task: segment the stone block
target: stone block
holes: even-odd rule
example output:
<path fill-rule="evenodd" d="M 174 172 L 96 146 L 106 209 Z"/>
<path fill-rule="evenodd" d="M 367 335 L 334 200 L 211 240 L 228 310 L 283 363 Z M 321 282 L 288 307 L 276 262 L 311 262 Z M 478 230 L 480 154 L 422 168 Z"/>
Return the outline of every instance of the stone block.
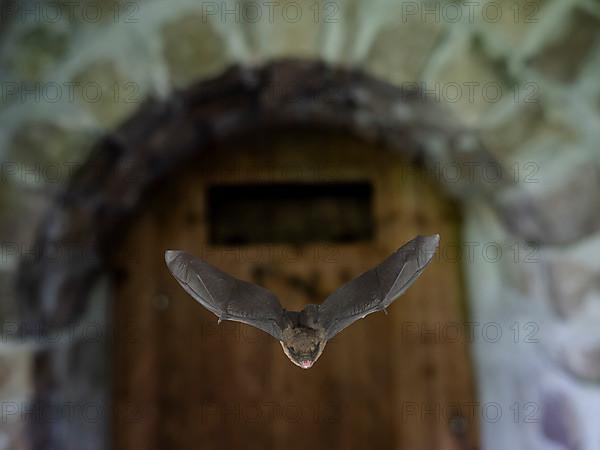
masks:
<path fill-rule="evenodd" d="M 508 168 L 514 165 L 517 159 L 519 151 L 529 142 L 540 134 L 545 132 L 556 133 L 546 126 L 543 110 L 540 102 L 510 102 L 503 105 L 491 114 L 482 126 L 480 135 L 485 146 L 496 158 Z"/>
<path fill-rule="evenodd" d="M 49 121 L 41 120 L 26 120 L 13 132 L 4 154 L 4 161 L 21 161 L 32 164 L 36 163 L 45 164 L 66 161 L 72 161 L 82 163 L 87 156 L 93 140 L 96 136 L 80 129 L 70 129 Z"/>
<path fill-rule="evenodd" d="M 4 244 L 4 240 L 2 241 L 3 248 L 0 254 L 0 295 L 2 300 L 0 303 L 0 321 L 10 320 L 10 318 L 14 318 L 15 316 L 17 304 L 16 298 L 15 279 L 15 269 L 11 270 L 5 266 L 9 264 L 9 255 L 7 255 L 7 248 Z M 2 371 L 0 368 L 0 386 L 2 383 Z"/>
<path fill-rule="evenodd" d="M 265 59 L 280 57 L 318 57 L 322 28 L 323 24 L 332 23 L 340 20 L 341 13 L 338 4 L 334 2 L 308 0 L 290 1 L 286 0 L 272 4 L 252 1 L 241 2 L 240 9 L 244 27 L 259 55 Z"/>
<path fill-rule="evenodd" d="M 486 48 L 490 54 L 501 54 L 508 55 L 514 52 L 516 47 L 522 45 L 530 33 L 542 19 L 544 9 L 549 4 L 548 0 L 487 0 L 472 6 L 475 26 Z"/>
<path fill-rule="evenodd" d="M 544 437 L 548 440 L 566 450 L 578 450 L 582 448 L 584 437 L 581 430 L 576 409 L 574 404 L 566 391 L 558 386 L 546 386 L 542 392 L 540 409 L 541 415 L 541 427 Z"/>
<path fill-rule="evenodd" d="M 600 341 L 583 346 L 576 346 L 563 352 L 563 362 L 566 368 L 574 375 L 583 380 L 596 383 L 600 382 Z"/>
<path fill-rule="evenodd" d="M 593 383 L 600 383 L 600 330 L 597 325 L 600 320 L 600 289 L 587 296 L 585 304 L 575 316 L 569 320 L 560 332 L 553 338 L 552 355 L 555 361 L 570 374 L 580 380 Z"/>
<path fill-rule="evenodd" d="M 111 129 L 126 119 L 143 101 L 144 93 L 139 83 L 130 79 L 118 69 L 115 63 L 106 59 L 94 62 L 82 68 L 73 78 L 75 96 L 79 104 L 90 112 L 102 127 Z"/>
<path fill-rule="evenodd" d="M 15 32 L 14 43 L 1 58 L 12 71 L 16 79 L 11 81 L 38 80 L 42 78 L 45 71 L 50 67 L 56 64 L 65 56 L 70 45 L 70 34 L 60 26 L 43 22 L 28 29 Z"/>
<path fill-rule="evenodd" d="M 386 22 L 378 31 L 370 48 L 364 63 L 367 70 L 376 76 L 391 83 L 398 85 L 420 81 L 423 69 L 431 54 L 442 35 L 444 30 L 444 23 L 433 20 L 423 21 L 420 16 L 408 15 L 399 13 L 387 18 Z"/>
<path fill-rule="evenodd" d="M 423 89 L 428 99 L 446 104 L 455 114 L 458 119 L 466 126 L 478 127 L 488 112 L 503 100 L 511 97 L 513 93 L 503 65 L 499 62 L 486 55 L 481 46 L 470 34 L 462 32 L 453 34 L 443 46 L 436 50 L 436 56 L 427 64 L 424 74 L 424 84 Z"/>
<path fill-rule="evenodd" d="M 587 157 L 585 149 L 574 146 L 561 149 L 556 157 L 551 157 L 547 160 L 528 159 L 535 171 L 528 169 L 527 182 L 523 177 L 516 187 L 502 191 L 496 196 L 496 206 L 501 217 L 510 230 L 523 238 L 537 243 L 554 244 L 572 243 L 598 230 L 600 226 L 600 168 L 594 160 Z M 553 153 L 553 144 L 549 143 L 548 153 Z M 524 163 L 518 166 L 525 168 Z"/>
<path fill-rule="evenodd" d="M 568 23 L 561 32 L 551 34 L 551 38 L 536 55 L 532 56 L 527 63 L 530 67 L 539 72 L 546 78 L 565 83 L 574 81 L 586 59 L 594 46 L 600 43 L 600 18 L 575 8 L 568 19 Z"/>
<path fill-rule="evenodd" d="M 211 22 L 212 18 L 202 14 L 187 14 L 164 25 L 160 31 L 163 43 L 163 52 L 172 84 L 179 89 L 203 78 L 216 75 L 225 68 L 229 61 L 224 40 Z"/>
<path fill-rule="evenodd" d="M 587 294 L 593 289 L 600 286 L 600 274 L 593 271 L 585 264 L 574 261 L 552 261 L 546 266 L 548 279 L 549 295 L 555 309 L 561 317 L 566 318 L 577 312 L 580 306 L 582 305 Z"/>
<path fill-rule="evenodd" d="M 15 129 L 9 139 L 3 155 L 0 180 L 3 184 L 12 185 L 19 189 L 34 190 L 49 192 L 55 191 L 64 186 L 76 169 L 82 165 L 87 157 L 95 136 L 91 133 L 80 129 L 69 129 L 48 121 L 40 120 L 26 120 Z"/>
<path fill-rule="evenodd" d="M 553 306 L 561 318 L 566 319 L 571 318 L 580 312 L 581 307 L 592 297 L 600 298 L 600 262 L 597 257 L 600 250 L 600 236 L 578 242 L 576 245 L 564 249 L 542 250 L 539 255 L 546 280 L 545 284 L 548 289 L 547 295 Z M 600 315 L 600 302 L 595 302 L 597 306 Z"/>
<path fill-rule="evenodd" d="M 15 264 L 12 262 L 13 257 L 18 259 L 22 253 L 32 249 L 31 240 L 43 215 L 51 204 L 50 197 L 41 192 L 33 192 L 11 186 L 10 187 L 4 186 L 0 191 L 0 236 L 2 240 L 3 250 L 3 259 L 8 263 Z"/>

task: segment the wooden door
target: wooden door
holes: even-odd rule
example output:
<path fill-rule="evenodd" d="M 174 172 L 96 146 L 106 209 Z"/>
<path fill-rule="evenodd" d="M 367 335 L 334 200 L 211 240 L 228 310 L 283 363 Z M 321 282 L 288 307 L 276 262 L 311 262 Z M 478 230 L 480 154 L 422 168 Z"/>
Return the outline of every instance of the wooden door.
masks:
<path fill-rule="evenodd" d="M 464 302 L 459 265 L 438 256 L 412 288 L 385 313 L 371 315 L 333 338 L 313 368 L 305 371 L 291 364 L 274 338 L 243 324 L 221 322 L 185 293 L 166 269 L 163 257 L 165 249 L 184 249 L 238 277 L 261 284 L 276 293 L 286 309 L 301 309 L 305 303 L 319 303 L 341 284 L 374 265 L 417 234 L 441 233 L 443 243 L 457 242 L 457 217 L 453 204 L 398 155 L 342 136 L 289 133 L 277 135 L 254 135 L 208 154 L 162 187 L 132 229 L 116 261 L 120 266 L 114 311 L 115 327 L 122 331 L 114 347 L 114 448 L 119 450 L 276 449 L 469 449 L 477 447 L 477 417 L 454 418 L 455 407 L 469 405 L 474 401 L 472 371 L 465 339 L 444 339 L 444 325 L 464 323 Z M 284 217 L 278 217 L 277 210 L 252 206 L 252 186 L 272 189 L 275 195 L 283 189 L 321 188 L 332 193 L 333 199 L 280 202 Z M 307 240 L 301 237 L 307 214 L 330 225 L 345 227 L 339 216 L 348 217 L 349 231 L 332 230 L 334 243 L 319 241 L 319 228 Z M 335 200 L 335 183 L 345 185 L 341 192 L 356 192 L 357 198 Z M 299 222 L 300 236 L 291 231 L 290 242 L 282 241 L 294 222 Z M 364 215 L 365 187 L 371 194 L 366 217 L 349 217 Z M 257 224 L 256 210 L 264 214 L 264 227 Z M 253 232 L 239 225 L 246 220 L 252 222 Z M 321 215 L 338 207 L 328 220 Z M 276 235 L 282 220 L 285 233 Z M 243 197 L 236 207 L 235 192 Z"/>

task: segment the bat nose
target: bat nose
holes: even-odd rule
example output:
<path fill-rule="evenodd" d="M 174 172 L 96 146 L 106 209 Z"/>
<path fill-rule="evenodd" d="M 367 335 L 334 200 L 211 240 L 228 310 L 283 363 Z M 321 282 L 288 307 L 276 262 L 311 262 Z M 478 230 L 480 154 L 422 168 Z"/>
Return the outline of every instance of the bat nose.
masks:
<path fill-rule="evenodd" d="M 307 369 L 311 367 L 313 363 L 312 361 L 308 360 L 303 360 L 305 361 L 301 361 L 301 367 L 305 369 Z"/>

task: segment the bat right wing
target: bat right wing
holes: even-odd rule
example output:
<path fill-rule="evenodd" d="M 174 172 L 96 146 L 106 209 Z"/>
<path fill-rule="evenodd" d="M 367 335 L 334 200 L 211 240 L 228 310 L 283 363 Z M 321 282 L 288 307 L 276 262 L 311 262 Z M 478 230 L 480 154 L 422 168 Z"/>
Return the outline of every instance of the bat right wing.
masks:
<path fill-rule="evenodd" d="M 320 325 L 325 331 L 326 339 L 330 339 L 355 321 L 375 312 L 384 310 L 396 299 L 405 292 L 418 277 L 429 263 L 436 251 L 439 243 L 439 235 L 427 236 L 418 236 L 404 245 L 377 266 L 355 278 L 338 289 L 319 306 L 318 320 Z"/>
<path fill-rule="evenodd" d="M 165 260 L 170 271 L 179 283 L 195 300 L 222 320 L 229 320 L 241 322 L 261 329 L 281 341 L 283 329 L 288 325 L 288 319 L 284 310 L 273 293 L 259 286 L 236 278 L 185 252 L 169 250 L 165 254 Z"/>

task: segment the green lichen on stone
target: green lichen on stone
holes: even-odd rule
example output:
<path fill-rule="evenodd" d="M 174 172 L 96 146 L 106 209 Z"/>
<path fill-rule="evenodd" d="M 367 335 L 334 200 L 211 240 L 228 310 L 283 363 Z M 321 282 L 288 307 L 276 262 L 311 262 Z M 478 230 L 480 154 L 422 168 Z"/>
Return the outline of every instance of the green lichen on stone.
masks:
<path fill-rule="evenodd" d="M 489 0 L 473 7 L 473 22 L 478 30 L 482 35 L 489 51 L 494 52 L 501 48 L 503 52 L 515 52 L 515 46 L 522 45 L 528 35 L 543 18 L 544 10 L 548 4 L 548 0 Z"/>
<path fill-rule="evenodd" d="M 319 44 L 323 26 L 328 23 L 334 23 L 341 20 L 339 7 L 332 2 L 309 0 L 292 1 L 288 0 L 275 4 L 271 12 L 265 7 L 261 7 L 261 19 L 255 23 L 244 23 L 248 36 L 254 36 L 261 55 L 267 58 L 286 57 L 316 57 L 320 51 Z"/>
<path fill-rule="evenodd" d="M 9 63 L 17 75 L 25 79 L 36 80 L 42 77 L 45 70 L 64 57 L 69 46 L 69 38 L 68 33 L 56 29 L 46 24 L 42 24 L 27 31 L 17 38 L 16 47 L 8 57 Z"/>
<path fill-rule="evenodd" d="M 143 89 L 136 81 L 129 79 L 121 72 L 111 60 L 98 60 L 79 71 L 72 80 L 75 84 L 74 92 L 78 102 L 95 116 L 101 126 L 109 129 L 117 125 L 137 109 L 143 100 Z"/>
<path fill-rule="evenodd" d="M 56 124 L 43 121 L 28 121 L 20 126 L 10 137 L 3 152 L 2 177 L 3 195 L 13 191 L 23 190 L 45 194 L 56 192 L 66 185 L 76 171 L 84 162 L 88 155 L 95 137 L 92 133 L 80 130 L 66 129 Z M 9 211 L 16 211 L 12 207 Z"/>
<path fill-rule="evenodd" d="M 391 24 L 381 29 L 378 33 L 369 52 L 365 66 L 375 75 L 395 84 L 400 84 L 406 82 L 413 82 L 419 80 L 423 68 L 443 33 L 444 28 L 443 24 L 432 22 L 422 23 L 415 20 L 410 20 L 403 23 Z"/>
<path fill-rule="evenodd" d="M 195 14 L 182 17 L 168 23 L 161 28 L 161 33 L 163 41 L 163 52 L 172 83 L 177 87 L 184 87 L 199 79 L 216 74 L 225 67 L 228 60 L 223 39 L 214 28 L 207 17 L 200 14 Z"/>

